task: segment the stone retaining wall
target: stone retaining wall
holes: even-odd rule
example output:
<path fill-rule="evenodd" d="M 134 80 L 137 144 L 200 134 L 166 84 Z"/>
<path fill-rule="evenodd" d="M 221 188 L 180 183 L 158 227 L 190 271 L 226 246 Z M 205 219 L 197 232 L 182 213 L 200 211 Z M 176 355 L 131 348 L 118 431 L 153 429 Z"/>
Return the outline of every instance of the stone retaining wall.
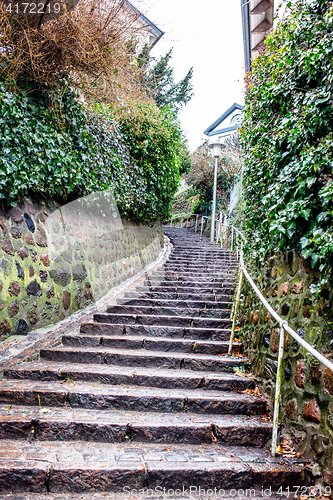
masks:
<path fill-rule="evenodd" d="M 0 339 L 4 339 L 14 333 L 25 334 L 30 330 L 58 322 L 74 312 L 87 306 L 97 300 L 113 287 L 135 274 L 158 257 L 161 247 L 161 228 L 157 223 L 154 227 L 139 225 L 125 220 L 121 221 L 116 210 L 107 214 L 86 216 L 88 212 L 75 207 L 70 210 L 61 207 L 57 201 L 50 199 L 40 202 L 28 198 L 14 208 L 0 210 Z"/>
<path fill-rule="evenodd" d="M 283 434 L 292 438 L 294 443 L 301 453 L 319 462 L 326 483 L 333 485 L 332 461 L 333 451 L 333 373 L 321 365 L 286 333 L 283 370 L 282 401 L 280 418 L 284 426 Z M 312 270 L 309 264 L 292 251 L 286 255 L 275 255 L 268 259 L 264 267 L 254 277 L 265 297 L 280 316 L 288 321 L 289 325 L 304 339 L 332 361 L 333 323 L 333 292 L 328 289 L 322 292 L 321 296 L 317 301 L 309 288 L 318 281 L 319 274 Z M 263 392 L 271 398 L 271 408 L 273 408 L 279 340 L 279 326 L 245 283 L 243 302 L 241 313 L 241 333 L 244 339 L 246 351 L 252 363 L 252 370 L 261 382 Z"/>

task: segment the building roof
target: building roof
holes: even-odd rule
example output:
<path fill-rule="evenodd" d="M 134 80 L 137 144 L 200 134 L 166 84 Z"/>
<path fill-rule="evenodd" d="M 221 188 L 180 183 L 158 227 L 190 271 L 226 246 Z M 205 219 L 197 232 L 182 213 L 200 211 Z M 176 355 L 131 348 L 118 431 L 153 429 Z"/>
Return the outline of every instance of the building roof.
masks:
<path fill-rule="evenodd" d="M 138 19 L 140 20 L 144 27 L 146 27 L 150 34 L 152 38 L 152 42 L 150 44 L 150 48 L 152 48 L 159 40 L 164 34 L 165 33 L 161 30 L 154 24 L 143 14 L 132 4 L 127 0 L 123 0 L 124 4 L 126 5 L 138 15 Z"/>
<path fill-rule="evenodd" d="M 220 125 L 235 111 L 238 110 L 242 111 L 244 108 L 243 106 L 236 103 L 235 103 L 226 111 L 214 122 L 203 132 L 205 135 L 210 136 L 227 132 L 231 132 L 236 130 L 238 129 L 238 125 L 234 125 L 226 127 L 218 129 L 216 128 Z"/>

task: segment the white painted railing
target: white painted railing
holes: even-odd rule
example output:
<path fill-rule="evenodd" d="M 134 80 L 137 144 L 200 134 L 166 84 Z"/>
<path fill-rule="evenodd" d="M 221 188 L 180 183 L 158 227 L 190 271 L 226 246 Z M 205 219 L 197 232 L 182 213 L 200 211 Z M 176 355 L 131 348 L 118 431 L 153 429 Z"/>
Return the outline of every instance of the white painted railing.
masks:
<path fill-rule="evenodd" d="M 284 340 L 285 332 L 289 333 L 299 344 L 311 354 L 321 363 L 333 372 L 333 363 L 326 358 L 302 338 L 289 326 L 288 322 L 280 317 L 267 301 L 258 288 L 246 268 L 243 257 L 243 246 L 246 242 L 245 236 L 234 226 L 222 223 L 222 218 L 220 213 L 220 217 L 216 221 L 217 226 L 216 237 L 216 243 L 221 243 L 221 247 L 225 246 L 233 251 L 235 250 L 239 264 L 239 278 L 236 296 L 231 315 L 232 320 L 232 326 L 228 353 L 231 354 L 232 350 L 238 309 L 240 300 L 243 278 L 245 276 L 247 280 L 264 306 L 274 319 L 279 323 L 280 327 L 278 358 L 278 363 L 274 404 L 273 426 L 271 454 L 275 456 L 276 452 L 279 411 L 281 399 L 282 369 L 282 365 L 284 350 Z M 201 234 L 202 232 L 203 220 L 208 217 L 202 217 L 201 222 Z M 195 230 L 197 231 L 197 221 Z"/>

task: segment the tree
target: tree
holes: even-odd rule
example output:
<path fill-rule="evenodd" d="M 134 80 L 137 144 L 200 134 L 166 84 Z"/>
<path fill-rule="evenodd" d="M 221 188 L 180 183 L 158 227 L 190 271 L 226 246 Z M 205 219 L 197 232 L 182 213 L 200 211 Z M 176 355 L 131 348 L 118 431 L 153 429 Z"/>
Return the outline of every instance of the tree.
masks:
<path fill-rule="evenodd" d="M 173 76 L 173 69 L 169 63 L 172 57 L 172 49 L 164 56 L 162 56 L 158 61 L 149 54 L 148 46 L 145 46 L 138 57 L 138 63 L 140 67 L 144 69 L 143 80 L 143 85 L 145 86 L 147 94 L 154 99 L 158 107 L 161 108 L 168 106 L 172 107 L 177 111 L 179 110 L 190 101 L 194 94 L 192 84 L 193 68 L 191 68 L 183 79 L 176 84 Z"/>

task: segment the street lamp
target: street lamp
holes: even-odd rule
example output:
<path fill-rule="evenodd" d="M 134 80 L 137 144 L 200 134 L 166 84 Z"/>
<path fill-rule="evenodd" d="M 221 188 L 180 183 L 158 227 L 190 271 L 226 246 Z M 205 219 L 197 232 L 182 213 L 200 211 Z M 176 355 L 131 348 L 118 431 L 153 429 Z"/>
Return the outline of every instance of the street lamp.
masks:
<path fill-rule="evenodd" d="M 215 158 L 214 182 L 213 193 L 212 214 L 211 229 L 211 233 L 210 237 L 211 243 L 214 243 L 215 227 L 216 204 L 217 179 L 217 171 L 218 159 L 221 153 L 222 145 L 221 143 L 217 142 L 209 144 L 209 148 L 212 149 L 213 155 Z"/>

